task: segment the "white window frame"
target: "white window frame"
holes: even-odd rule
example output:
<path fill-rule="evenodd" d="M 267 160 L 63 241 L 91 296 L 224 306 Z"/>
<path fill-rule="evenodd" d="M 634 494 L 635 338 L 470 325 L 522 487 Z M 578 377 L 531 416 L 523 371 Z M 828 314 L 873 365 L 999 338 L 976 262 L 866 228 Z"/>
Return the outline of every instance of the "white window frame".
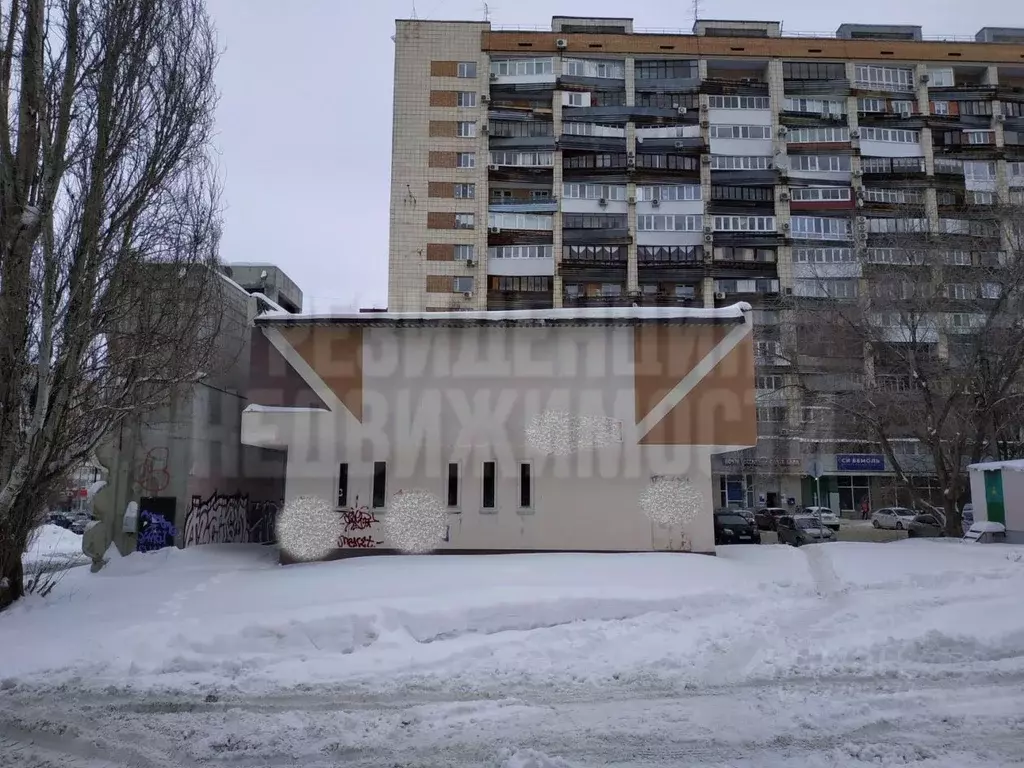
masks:
<path fill-rule="evenodd" d="M 462 169 L 471 169 L 475 168 L 475 164 L 476 152 L 461 152 L 457 154 L 456 167 Z"/>
<path fill-rule="evenodd" d="M 792 187 L 790 190 L 791 200 L 803 202 L 831 202 L 850 201 L 852 197 L 851 189 L 847 187 L 826 187 Z"/>
<path fill-rule="evenodd" d="M 1002 284 L 995 282 L 982 282 L 980 286 L 980 296 L 984 299 L 999 299 L 1002 295 Z"/>
<path fill-rule="evenodd" d="M 791 236 L 795 239 L 830 240 L 839 240 L 844 241 L 853 239 L 853 232 L 850 220 L 845 218 L 836 218 L 809 216 L 792 216 L 791 221 Z"/>
<path fill-rule="evenodd" d="M 931 101 L 931 110 L 933 115 L 943 116 L 947 116 L 950 114 L 949 109 L 949 101 L 946 100 Z"/>
<path fill-rule="evenodd" d="M 478 64 L 474 61 L 462 61 L 457 63 L 457 78 L 472 79 L 477 78 L 478 68 Z M 472 67 L 472 74 L 469 73 L 469 68 Z"/>
<path fill-rule="evenodd" d="M 700 214 L 639 214 L 637 218 L 637 232 L 672 232 L 698 232 L 702 230 L 704 217 Z"/>
<path fill-rule="evenodd" d="M 549 151 L 491 150 L 489 154 L 489 163 L 493 165 L 513 167 L 538 167 L 542 168 L 553 167 L 554 161 L 554 152 Z"/>
<path fill-rule="evenodd" d="M 967 283 L 948 283 L 946 286 L 946 296 L 951 299 L 965 301 L 975 299 L 974 285 Z"/>
<path fill-rule="evenodd" d="M 772 157 L 768 156 L 755 156 L 727 155 L 711 154 L 711 170 L 770 170 L 774 167 Z"/>
<path fill-rule="evenodd" d="M 701 187 L 697 184 L 680 184 L 676 185 L 664 185 L 640 186 L 636 188 L 638 200 L 648 202 L 656 199 L 660 202 L 696 202 L 701 200 Z"/>
<path fill-rule="evenodd" d="M 827 127 L 799 128 L 790 130 L 786 137 L 787 143 L 793 144 L 806 143 L 849 143 L 851 139 L 849 132 L 849 127 Z"/>
<path fill-rule="evenodd" d="M 944 67 L 942 68 L 928 68 L 927 72 L 928 76 L 928 87 L 953 87 L 955 83 L 954 71 L 952 67 Z"/>
<path fill-rule="evenodd" d="M 627 185 L 595 184 L 576 182 L 565 182 L 563 186 L 562 199 L 572 199 L 625 201 L 627 197 Z"/>
<path fill-rule="evenodd" d="M 869 188 L 865 187 L 863 190 L 863 197 L 866 201 L 882 203 L 897 204 L 920 204 L 924 202 L 923 191 L 916 189 L 892 188 Z"/>
<path fill-rule="evenodd" d="M 754 232 L 777 232 L 775 216 L 737 215 L 714 215 L 714 230 L 725 232 L 735 231 Z"/>
<path fill-rule="evenodd" d="M 475 245 L 471 244 L 456 244 L 454 247 L 453 257 L 455 261 L 467 261 L 475 259 Z"/>
<path fill-rule="evenodd" d="M 853 248 L 833 247 L 831 248 L 794 248 L 794 263 L 812 263 L 816 264 L 835 263 L 854 263 L 854 253 Z"/>
<path fill-rule="evenodd" d="M 475 228 L 475 213 L 455 213 L 455 229 L 471 230 Z"/>
<path fill-rule="evenodd" d="M 765 125 L 722 124 L 710 125 L 709 132 L 709 137 L 713 139 L 749 139 L 753 140 L 768 139 L 772 139 L 771 126 Z"/>
<path fill-rule="evenodd" d="M 488 259 L 516 259 L 553 258 L 553 245 L 507 245 L 503 246 L 493 246 L 488 249 Z"/>
<path fill-rule="evenodd" d="M 492 212 L 488 213 L 488 227 L 514 230 L 553 231 L 554 216 L 550 214 L 540 214 L 505 212 Z"/>
<path fill-rule="evenodd" d="M 708 97 L 709 99 L 709 108 L 714 109 L 737 109 L 768 110 L 771 108 L 770 101 L 770 97 L 764 96 L 734 96 L 712 95 Z"/>
<path fill-rule="evenodd" d="M 516 58 L 492 59 L 490 66 L 490 73 L 498 76 L 510 76 L 517 77 L 553 74 L 553 57 L 531 57 L 529 58 Z"/>
<path fill-rule="evenodd" d="M 792 111 L 837 116 L 845 115 L 845 102 L 826 99 L 791 96 L 784 96 L 784 111 Z"/>
<path fill-rule="evenodd" d="M 457 137 L 462 138 L 476 138 L 477 134 L 477 125 L 475 121 L 458 121 L 457 126 Z"/>
<path fill-rule="evenodd" d="M 474 91 L 459 91 L 457 97 L 457 107 L 462 108 L 475 108 L 477 105 L 477 93 Z"/>
<path fill-rule="evenodd" d="M 791 155 L 790 159 L 793 171 L 812 172 L 839 173 L 850 172 L 852 167 L 850 155 Z M 844 161 L 847 167 L 843 169 Z M 829 167 L 821 167 L 825 164 Z"/>
<path fill-rule="evenodd" d="M 889 128 L 865 127 L 861 129 L 861 140 L 894 143 L 910 143 L 919 144 L 921 139 L 920 131 L 904 129 Z"/>
<path fill-rule="evenodd" d="M 454 193 L 454 199 L 461 199 L 470 200 L 475 199 L 475 183 L 471 182 L 459 182 L 454 185 L 453 195 Z M 460 191 L 465 192 L 469 192 L 472 194 L 458 194 Z"/>
<path fill-rule="evenodd" d="M 855 84 L 859 86 L 866 86 L 880 90 L 910 92 L 916 90 L 915 73 L 914 68 L 909 68 L 862 64 L 857 64 L 855 68 Z"/>

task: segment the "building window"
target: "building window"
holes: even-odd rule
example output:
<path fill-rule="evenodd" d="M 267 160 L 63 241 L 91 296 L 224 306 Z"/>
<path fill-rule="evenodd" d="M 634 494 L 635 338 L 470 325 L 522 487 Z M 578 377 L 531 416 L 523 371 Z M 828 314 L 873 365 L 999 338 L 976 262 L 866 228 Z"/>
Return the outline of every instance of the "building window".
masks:
<path fill-rule="evenodd" d="M 696 109 L 698 105 L 698 95 L 694 93 L 659 93 L 641 92 L 636 94 L 636 105 L 643 107 L 653 107 L 667 109 Z"/>
<path fill-rule="evenodd" d="M 773 167 L 772 158 L 765 156 L 742 156 L 720 155 L 711 155 L 711 168 L 714 170 L 768 170 Z"/>
<path fill-rule="evenodd" d="M 861 129 L 861 138 L 865 140 L 885 142 L 904 143 L 920 143 L 920 132 L 915 130 L 880 128 L 865 127 Z"/>
<path fill-rule="evenodd" d="M 1002 287 L 999 283 L 991 282 L 983 282 L 981 285 L 981 297 L 984 299 L 999 299 L 1002 294 Z"/>
<path fill-rule="evenodd" d="M 476 127 L 477 129 L 476 123 L 472 121 L 459 121 L 457 124 L 457 136 L 465 138 L 474 138 L 477 134 Z"/>
<path fill-rule="evenodd" d="M 457 106 L 460 107 L 469 108 L 477 106 L 477 93 L 474 91 L 467 91 L 465 92 L 458 92 L 457 99 Z"/>
<path fill-rule="evenodd" d="M 477 62 L 459 62 L 457 68 L 457 77 L 462 78 L 477 78 Z"/>
<path fill-rule="evenodd" d="M 784 97 L 784 111 L 810 113 L 828 116 L 840 116 L 845 114 L 845 102 L 841 101 L 794 97 Z"/>
<path fill-rule="evenodd" d="M 834 80 L 843 81 L 847 80 L 845 64 L 839 63 L 811 62 L 783 62 L 783 79 L 804 80 Z"/>
<path fill-rule="evenodd" d="M 794 155 L 789 158 L 792 165 L 792 170 L 811 172 L 848 172 L 851 168 L 851 158 L 847 155 Z"/>
<path fill-rule="evenodd" d="M 563 75 L 581 77 L 613 79 L 624 79 L 624 62 L 611 60 L 592 60 L 569 58 L 563 58 Z"/>
<path fill-rule="evenodd" d="M 501 213 L 490 212 L 488 216 L 488 227 L 502 229 L 528 230 L 541 231 L 551 231 L 553 227 L 553 215 L 547 214 Z"/>
<path fill-rule="evenodd" d="M 471 244 L 454 245 L 454 260 L 459 261 L 467 261 L 475 259 L 475 246 Z"/>
<path fill-rule="evenodd" d="M 492 60 L 490 67 L 491 73 L 498 76 L 529 76 L 553 74 L 553 59 L 549 57 L 543 58 L 516 58 L 497 60 Z"/>
<path fill-rule="evenodd" d="M 377 509 L 383 509 L 386 505 L 386 496 L 387 466 L 386 462 L 380 461 L 376 461 L 373 467 L 372 492 L 371 496 L 372 508 Z"/>
<path fill-rule="evenodd" d="M 931 111 L 933 115 L 937 115 L 944 116 L 949 115 L 949 101 L 931 101 Z"/>
<path fill-rule="evenodd" d="M 858 297 L 858 282 L 854 279 L 830 278 L 816 278 L 802 278 L 795 280 L 794 293 L 799 296 L 806 297 L 842 299 L 852 299 Z"/>
<path fill-rule="evenodd" d="M 528 462 L 521 462 L 519 466 L 519 508 L 524 510 L 533 509 L 533 490 L 532 465 Z"/>
<path fill-rule="evenodd" d="M 811 217 L 805 216 L 794 216 L 791 220 L 792 238 L 799 239 L 844 240 L 852 239 L 850 220 L 843 218 Z"/>
<path fill-rule="evenodd" d="M 958 104 L 958 110 L 960 115 L 984 116 L 988 116 L 992 115 L 992 101 L 960 101 Z"/>
<path fill-rule="evenodd" d="M 515 259 L 538 258 L 553 258 L 553 245 L 510 245 L 508 246 L 493 246 L 488 249 L 488 255 L 489 259 Z"/>
<path fill-rule="evenodd" d="M 612 138 L 625 138 L 625 128 L 621 126 L 605 125 L 579 121 L 568 121 L 563 123 L 562 128 L 563 135 L 594 136 Z"/>
<path fill-rule="evenodd" d="M 449 510 L 458 509 L 461 503 L 460 464 L 453 462 L 448 464 L 446 491 L 446 502 Z"/>
<path fill-rule="evenodd" d="M 490 164 L 501 166 L 536 167 L 552 167 L 554 160 L 554 152 L 494 151 L 490 151 Z"/>
<path fill-rule="evenodd" d="M 670 154 L 666 155 L 641 154 L 636 157 L 636 167 L 643 169 L 692 170 L 698 170 L 700 161 L 694 156 Z M 603 166 L 599 163 L 597 167 L 622 167 L 620 166 Z"/>
<path fill-rule="evenodd" d="M 755 387 L 760 390 L 777 390 L 783 388 L 783 377 L 778 375 L 763 375 L 755 377 Z"/>
<path fill-rule="evenodd" d="M 475 183 L 458 183 L 454 185 L 454 197 L 457 199 L 475 199 Z"/>
<path fill-rule="evenodd" d="M 970 300 L 974 298 L 974 286 L 970 284 L 960 283 L 953 283 L 946 286 L 946 294 L 947 298 L 959 300 Z"/>
<path fill-rule="evenodd" d="M 903 91 L 915 91 L 914 70 L 909 68 L 901 68 L 866 65 L 856 65 L 855 70 L 855 80 L 857 86 L 882 90 Z"/>
<path fill-rule="evenodd" d="M 701 246 L 648 246 L 640 245 L 637 249 L 639 262 L 646 264 L 671 264 L 694 263 L 699 261 L 702 253 Z"/>
<path fill-rule="evenodd" d="M 852 263 L 854 260 L 854 254 L 852 248 L 798 248 L 794 250 L 794 262 L 799 263 Z"/>
<path fill-rule="evenodd" d="M 693 79 L 698 77 L 698 62 L 694 60 L 649 60 L 637 59 L 635 63 L 635 79 L 643 80 Z"/>
<path fill-rule="evenodd" d="M 625 201 L 627 197 L 627 190 L 626 185 L 615 185 L 572 183 L 565 183 L 563 187 L 563 198 L 570 199 L 606 200 Z"/>
<path fill-rule="evenodd" d="M 924 201 L 922 190 L 891 188 L 863 188 L 863 198 L 868 201 L 881 203 L 898 204 L 922 204 Z"/>
<path fill-rule="evenodd" d="M 792 201 L 815 202 L 824 202 L 847 201 L 851 201 L 851 189 L 844 187 L 799 187 L 791 189 L 790 193 Z"/>
<path fill-rule="evenodd" d="M 459 168 L 471 169 L 475 167 L 475 153 L 469 152 L 462 153 L 458 153 L 456 165 Z"/>
<path fill-rule="evenodd" d="M 626 229 L 628 225 L 628 218 L 626 214 L 600 214 L 568 213 L 563 215 L 563 229 Z"/>
<path fill-rule="evenodd" d="M 709 131 L 709 137 L 715 139 L 771 139 L 771 127 L 764 125 L 711 125 Z"/>
<path fill-rule="evenodd" d="M 675 231 L 696 232 L 701 230 L 703 217 L 698 214 L 644 214 L 637 217 L 637 231 Z"/>
<path fill-rule="evenodd" d="M 497 138 L 549 137 L 553 135 L 553 122 L 540 120 L 528 120 L 524 121 L 490 121 L 487 135 Z"/>
<path fill-rule="evenodd" d="M 887 111 L 887 100 L 876 98 L 858 98 L 858 111 L 864 113 L 883 113 Z"/>
<path fill-rule="evenodd" d="M 745 247 L 714 247 L 713 258 L 716 261 L 737 262 L 776 263 L 776 252 L 772 249 Z"/>
<path fill-rule="evenodd" d="M 502 292 L 550 292 L 552 277 L 548 276 L 490 276 L 490 290 Z"/>
<path fill-rule="evenodd" d="M 760 423 L 781 423 L 786 421 L 786 408 L 782 406 L 771 406 L 769 407 L 758 407 L 756 410 L 757 421 Z"/>
<path fill-rule="evenodd" d="M 573 107 L 582 107 L 589 106 L 589 93 L 577 92 L 563 92 L 563 105 Z"/>
<path fill-rule="evenodd" d="M 766 96 L 731 96 L 713 95 L 709 97 L 709 107 L 716 109 L 746 109 L 765 110 L 770 109 L 770 98 Z"/>
<path fill-rule="evenodd" d="M 780 357 L 782 349 L 780 341 L 771 341 L 763 340 L 754 342 L 755 354 L 755 358 L 762 361 L 770 361 Z"/>
<path fill-rule="evenodd" d="M 714 230 L 719 231 L 740 231 L 763 232 L 776 232 L 776 222 L 774 216 L 714 216 Z"/>
<path fill-rule="evenodd" d="M 779 280 L 771 278 L 764 278 L 760 279 L 719 279 L 714 281 L 714 291 L 728 294 L 765 294 L 778 293 L 779 287 Z"/>
<path fill-rule="evenodd" d="M 344 508 L 348 506 L 348 494 L 349 480 L 348 463 L 341 463 L 339 466 L 339 474 L 337 498 L 337 507 Z"/>
<path fill-rule="evenodd" d="M 455 213 L 455 229 L 473 229 L 475 225 L 475 214 L 469 213 Z"/>
<path fill-rule="evenodd" d="M 662 202 L 687 201 L 701 201 L 701 188 L 698 184 L 691 185 L 637 186 L 637 200 L 646 201 L 658 200 Z"/>
<path fill-rule="evenodd" d="M 928 76 L 928 87 L 953 87 L 955 84 L 954 72 L 952 68 L 929 68 L 927 72 Z"/>
<path fill-rule="evenodd" d="M 482 487 L 481 508 L 491 510 L 496 508 L 496 464 L 492 461 L 483 462 L 482 469 Z"/>
<path fill-rule="evenodd" d="M 845 127 L 822 127 L 820 128 L 802 128 L 790 130 L 787 136 L 787 142 L 791 144 L 798 143 L 848 143 L 850 139 L 849 129 Z"/>
<path fill-rule="evenodd" d="M 453 288 L 455 292 L 462 293 L 471 293 L 474 288 L 474 277 L 470 276 L 456 276 L 453 281 Z"/>

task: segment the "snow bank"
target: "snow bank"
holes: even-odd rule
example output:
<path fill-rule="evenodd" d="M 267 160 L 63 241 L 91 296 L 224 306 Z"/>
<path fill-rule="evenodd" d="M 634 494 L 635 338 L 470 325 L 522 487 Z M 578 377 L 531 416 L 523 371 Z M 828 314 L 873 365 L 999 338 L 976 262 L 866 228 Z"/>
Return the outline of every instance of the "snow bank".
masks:
<path fill-rule="evenodd" d="M 42 570 L 50 570 L 88 563 L 90 559 L 82 553 L 82 536 L 64 528 L 51 524 L 44 524 L 36 530 L 27 550 L 23 555 L 22 561 L 26 571 L 30 573 Z"/>
<path fill-rule="evenodd" d="M 395 556 L 287 566 L 277 566 L 272 547 L 217 545 L 130 555 L 113 561 L 97 575 L 78 568 L 46 599 L 26 599 L 0 621 L 0 643 L 20 649 L 4 662 L 11 677 L 50 682 L 80 677 L 94 684 L 182 690 L 197 685 L 257 693 L 304 685 L 342 684 L 371 691 L 398 686 L 509 690 L 528 685 L 695 688 L 792 675 L 947 675 L 982 670 L 1024 674 L 1024 617 L 1018 609 L 1024 586 L 1024 563 L 1006 557 L 1011 548 L 992 545 L 969 547 L 950 542 L 912 541 L 895 544 L 830 544 L 797 549 L 781 546 L 722 547 L 717 558 L 672 554 L 601 555 Z"/>

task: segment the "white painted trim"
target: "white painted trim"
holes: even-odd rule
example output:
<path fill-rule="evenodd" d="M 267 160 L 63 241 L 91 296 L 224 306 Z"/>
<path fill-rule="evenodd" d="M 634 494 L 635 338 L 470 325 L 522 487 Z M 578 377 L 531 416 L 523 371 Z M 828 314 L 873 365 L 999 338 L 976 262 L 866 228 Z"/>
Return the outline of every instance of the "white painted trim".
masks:
<path fill-rule="evenodd" d="M 637 426 L 637 437 L 638 443 L 656 425 L 665 418 L 672 409 L 681 402 L 692 389 L 752 331 L 752 325 L 746 322 L 732 328 L 720 342 L 688 373 L 683 377 L 643 419 Z"/>
<path fill-rule="evenodd" d="M 310 387 L 314 392 L 333 413 L 346 413 L 355 418 L 333 391 L 285 338 L 278 329 L 264 326 L 263 331 L 269 341 Z"/>

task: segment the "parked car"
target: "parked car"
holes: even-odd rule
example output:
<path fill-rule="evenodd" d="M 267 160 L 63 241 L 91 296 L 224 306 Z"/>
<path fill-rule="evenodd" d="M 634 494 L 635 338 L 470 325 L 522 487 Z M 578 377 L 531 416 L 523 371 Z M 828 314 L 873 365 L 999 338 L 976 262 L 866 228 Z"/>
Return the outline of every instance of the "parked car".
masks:
<path fill-rule="evenodd" d="M 760 530 L 776 530 L 777 519 L 781 516 L 790 514 L 787 509 L 775 507 L 766 507 L 758 510 L 755 514 L 756 527 Z"/>
<path fill-rule="evenodd" d="M 714 519 L 714 525 L 715 545 L 748 543 L 761 544 L 761 533 L 742 515 L 737 512 L 727 511 L 715 512 Z"/>
<path fill-rule="evenodd" d="M 872 514 L 872 524 L 874 528 L 904 530 L 913 520 L 917 516 L 917 512 L 913 509 L 898 507 L 890 507 L 877 510 Z"/>
<path fill-rule="evenodd" d="M 725 507 L 716 510 L 715 513 L 727 513 L 738 514 L 745 518 L 751 526 L 756 525 L 755 512 L 753 509 L 732 507 Z"/>
<path fill-rule="evenodd" d="M 908 533 L 908 537 L 941 537 L 945 536 L 944 525 L 943 521 L 937 515 L 929 513 L 924 513 L 914 517 L 907 527 Z"/>
<path fill-rule="evenodd" d="M 819 518 L 808 515 L 800 515 L 796 516 L 784 515 L 777 518 L 777 527 L 779 543 L 784 543 L 796 547 L 811 543 L 821 543 L 834 540 L 834 536 L 831 530 L 823 525 Z"/>
<path fill-rule="evenodd" d="M 804 507 L 803 513 L 819 518 L 824 525 L 834 532 L 838 532 L 840 528 L 840 517 L 829 508 L 818 506 Z"/>

